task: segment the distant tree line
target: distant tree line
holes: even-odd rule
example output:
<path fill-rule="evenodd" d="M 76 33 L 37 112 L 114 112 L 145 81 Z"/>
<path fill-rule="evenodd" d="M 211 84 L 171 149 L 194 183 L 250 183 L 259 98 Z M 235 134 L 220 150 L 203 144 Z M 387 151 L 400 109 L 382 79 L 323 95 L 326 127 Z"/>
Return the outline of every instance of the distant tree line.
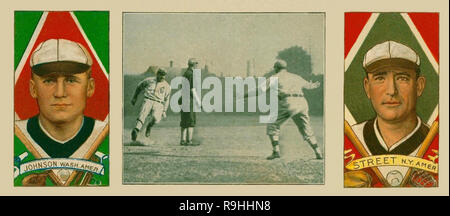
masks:
<path fill-rule="evenodd" d="M 292 73 L 297 74 L 304 78 L 305 80 L 314 82 L 318 80 L 321 84 L 320 87 L 312 90 L 304 90 L 305 97 L 309 104 L 309 111 L 311 115 L 323 115 L 323 74 L 316 75 L 312 73 L 312 67 L 311 56 L 302 47 L 294 46 L 283 50 L 278 53 L 277 59 L 281 59 L 287 62 L 288 66 L 287 70 Z M 131 106 L 130 101 L 136 87 L 140 81 L 150 76 L 155 76 L 155 73 L 158 67 L 154 66 L 151 66 L 144 72 L 138 75 L 124 75 L 124 92 L 123 96 L 124 102 L 124 115 L 137 115 L 139 111 L 140 103 L 139 101 L 135 106 Z M 186 68 L 176 68 L 164 67 L 167 71 L 166 80 L 170 83 L 171 80 L 177 76 L 182 76 L 182 75 Z M 202 70 L 202 82 L 206 77 L 217 76 L 209 71 Z M 223 104 L 222 111 L 225 111 L 225 90 L 223 89 L 222 100 Z M 225 88 L 225 81 L 224 77 L 219 77 L 223 88 Z M 264 75 L 267 77 L 275 73 L 272 70 Z M 247 109 L 247 103 L 245 103 L 245 112 L 242 114 L 248 114 Z M 202 90 L 202 95 L 204 95 L 210 90 Z M 178 90 L 173 89 L 172 93 Z M 168 112 L 171 113 L 171 109 L 169 108 Z M 234 96 L 236 96 L 235 89 L 234 92 Z M 142 94 L 139 99 L 142 100 Z M 248 90 L 246 86 L 245 90 Z"/>
<path fill-rule="evenodd" d="M 302 47 L 296 46 L 291 47 L 283 50 L 278 53 L 277 59 L 286 61 L 287 65 L 287 71 L 299 75 L 303 78 L 308 81 L 314 82 L 319 81 L 321 85 L 318 88 L 310 90 L 304 90 L 305 98 L 307 99 L 309 106 L 309 111 L 311 115 L 323 115 L 324 81 L 323 74 L 316 74 L 312 73 L 312 66 L 311 55 L 306 52 Z M 270 77 L 274 72 L 272 71 L 265 75 Z"/>

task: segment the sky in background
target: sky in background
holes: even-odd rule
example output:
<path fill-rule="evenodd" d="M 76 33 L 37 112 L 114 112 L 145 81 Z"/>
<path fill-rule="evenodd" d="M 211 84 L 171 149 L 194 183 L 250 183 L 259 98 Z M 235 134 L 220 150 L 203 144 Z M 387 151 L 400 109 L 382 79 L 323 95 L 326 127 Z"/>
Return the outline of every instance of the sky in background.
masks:
<path fill-rule="evenodd" d="M 254 59 L 254 76 L 261 76 L 271 69 L 279 51 L 296 45 L 304 48 L 312 56 L 313 74 L 324 74 L 324 14 L 320 13 L 124 13 L 123 18 L 123 69 L 125 74 L 138 74 L 146 71 L 150 65 L 163 66 L 169 66 L 169 61 L 173 61 L 174 67 L 186 67 L 188 59 L 193 56 L 199 59 L 201 68 L 207 63 L 210 71 L 218 75 L 231 76 L 245 76 L 247 69 L 247 61 Z"/>

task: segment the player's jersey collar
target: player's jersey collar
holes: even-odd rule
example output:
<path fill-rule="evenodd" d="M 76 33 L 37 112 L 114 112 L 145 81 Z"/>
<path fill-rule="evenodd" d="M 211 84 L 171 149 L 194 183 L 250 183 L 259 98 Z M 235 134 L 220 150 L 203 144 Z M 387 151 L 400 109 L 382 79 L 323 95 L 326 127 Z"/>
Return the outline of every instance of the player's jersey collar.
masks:
<path fill-rule="evenodd" d="M 42 129 L 39 124 L 38 116 L 34 116 L 28 120 L 27 125 L 27 130 L 32 138 L 50 157 L 55 158 L 67 158 L 73 154 L 88 138 L 91 134 L 94 128 L 95 120 L 91 118 L 84 116 L 83 124 L 78 133 L 71 139 L 63 143 L 60 143 L 49 137 Z"/>
<path fill-rule="evenodd" d="M 384 148 L 377 137 L 374 125 L 375 123 L 375 118 L 366 122 L 364 126 L 363 131 L 364 140 L 366 144 L 372 155 L 392 154 L 409 155 L 417 149 L 421 144 L 425 138 L 428 133 L 429 128 L 421 122 L 417 130 L 412 132 L 412 135 L 401 143 L 397 145 L 397 147 L 389 151 Z"/>

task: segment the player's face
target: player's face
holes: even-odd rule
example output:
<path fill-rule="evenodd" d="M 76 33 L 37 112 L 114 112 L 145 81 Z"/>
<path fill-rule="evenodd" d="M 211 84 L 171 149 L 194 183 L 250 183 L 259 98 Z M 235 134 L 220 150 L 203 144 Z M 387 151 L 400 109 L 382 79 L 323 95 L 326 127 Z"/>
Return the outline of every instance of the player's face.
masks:
<path fill-rule="evenodd" d="M 416 73 L 414 70 L 398 69 L 390 69 L 385 71 L 370 73 L 368 75 L 364 80 L 364 86 L 366 93 L 372 104 L 376 112 L 378 117 L 388 122 L 400 122 L 408 117 L 416 116 L 416 107 L 417 99 L 422 93 L 425 86 L 425 77 L 416 77 Z"/>
<path fill-rule="evenodd" d="M 82 116 L 86 105 L 87 98 L 93 96 L 95 85 L 94 79 L 89 77 L 88 71 L 83 73 L 65 75 L 58 73 L 54 73 L 42 76 L 33 75 L 33 76 L 30 82 L 30 90 L 31 96 L 37 100 L 41 116 L 50 122 L 56 124 L 61 124 L 72 121 Z"/>
<path fill-rule="evenodd" d="M 198 62 L 194 62 L 192 65 L 192 69 L 198 69 Z"/>
<path fill-rule="evenodd" d="M 167 75 L 157 74 L 157 81 L 160 82 L 164 80 L 165 80 L 165 76 Z"/>

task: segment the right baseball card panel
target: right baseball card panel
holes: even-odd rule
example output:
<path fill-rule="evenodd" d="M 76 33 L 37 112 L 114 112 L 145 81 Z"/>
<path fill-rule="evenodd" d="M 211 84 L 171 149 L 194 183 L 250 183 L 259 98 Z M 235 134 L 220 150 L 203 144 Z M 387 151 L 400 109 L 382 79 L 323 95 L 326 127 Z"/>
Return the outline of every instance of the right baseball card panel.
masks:
<path fill-rule="evenodd" d="M 345 58 L 344 93 L 345 112 L 344 161 L 344 186 L 349 188 L 356 187 L 438 187 L 439 143 L 438 139 L 439 125 L 439 13 L 369 13 L 351 12 L 345 14 Z"/>
<path fill-rule="evenodd" d="M 124 108 L 123 143 L 123 184 L 324 184 L 324 163 L 323 156 L 324 140 L 323 129 L 324 51 L 325 13 L 123 13 L 123 78 L 124 90 L 123 104 Z"/>

